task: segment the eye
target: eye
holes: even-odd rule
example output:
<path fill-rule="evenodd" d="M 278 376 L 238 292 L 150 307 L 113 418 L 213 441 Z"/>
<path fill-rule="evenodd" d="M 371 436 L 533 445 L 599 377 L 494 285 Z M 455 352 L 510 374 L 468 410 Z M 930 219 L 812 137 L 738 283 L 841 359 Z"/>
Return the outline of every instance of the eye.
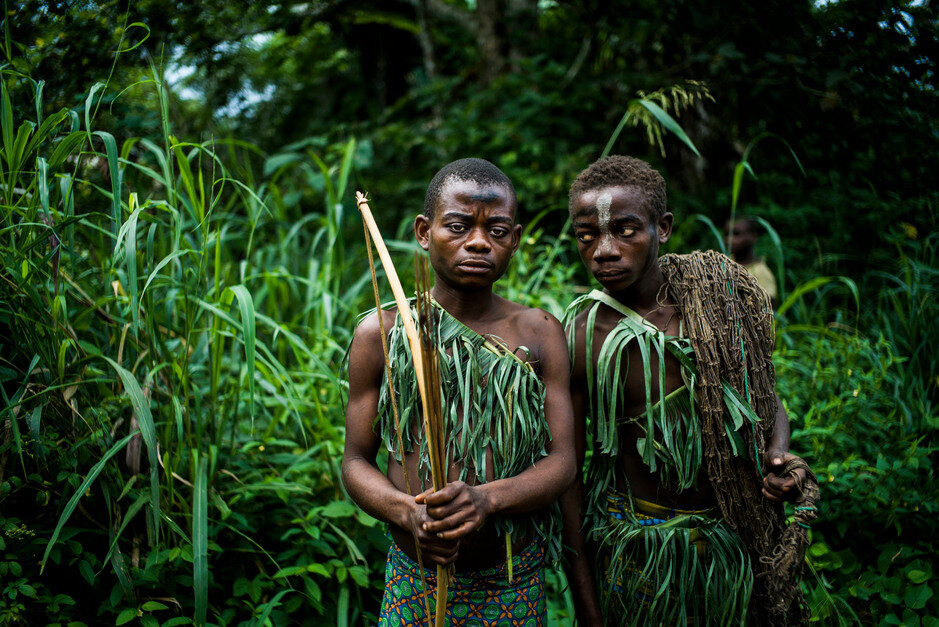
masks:
<path fill-rule="evenodd" d="M 620 226 L 617 230 L 617 235 L 622 236 L 630 236 L 638 230 L 632 226 Z"/>
<path fill-rule="evenodd" d="M 448 229 L 455 233 L 462 233 L 466 231 L 466 225 L 459 223 L 451 223 L 447 225 Z"/>
<path fill-rule="evenodd" d="M 498 238 L 504 237 L 508 233 L 508 229 L 501 227 L 494 227 L 490 229 L 490 233 L 495 237 Z"/>
<path fill-rule="evenodd" d="M 580 232 L 576 234 L 576 236 L 579 242 L 585 244 L 592 242 L 595 238 L 595 234 L 588 232 Z"/>

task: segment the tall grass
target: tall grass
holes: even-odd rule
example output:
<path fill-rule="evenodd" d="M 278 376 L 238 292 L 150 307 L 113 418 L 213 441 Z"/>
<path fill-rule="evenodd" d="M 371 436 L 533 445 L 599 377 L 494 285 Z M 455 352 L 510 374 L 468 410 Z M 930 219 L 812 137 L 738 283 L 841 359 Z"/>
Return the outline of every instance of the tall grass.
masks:
<path fill-rule="evenodd" d="M 161 105 L 162 139 L 118 140 L 94 126 L 96 104 L 108 88 L 95 84 L 85 102 L 83 116 L 65 109 L 43 120 L 15 120 L 8 84 L 18 84 L 17 98 L 33 98 L 40 113 L 42 88 L 2 69 L 2 262 L 0 326 L 6 327 L 2 366 L 6 443 L 0 473 L 12 451 L 24 480 L 4 491 L 4 528 L 41 529 L 55 519 L 53 533 L 14 548 L 25 559 L 41 547 L 41 575 L 19 598 L 54 598 L 76 567 L 92 589 L 100 577 L 114 577 L 116 592 L 106 599 L 63 588 L 76 617 L 112 613 L 119 623 L 132 616 L 223 624 L 255 615 L 274 620 L 290 604 L 316 607 L 327 616 L 349 620 L 360 613 L 347 602 L 368 584 L 368 566 L 361 551 L 383 539 L 361 540 L 374 523 L 347 505 L 337 481 L 343 381 L 336 377 L 368 277 L 365 267 L 345 263 L 343 204 L 355 154 L 355 141 L 343 145 L 335 168 L 326 163 L 337 156 L 307 151 L 266 158 L 264 180 L 247 183 L 228 166 L 257 159 L 256 150 L 229 142 L 186 143 L 172 136 L 163 81 L 156 70 L 151 84 Z M 259 577 L 237 579 L 222 591 L 218 574 L 241 555 L 255 562 Z M 259 530 L 249 513 L 268 509 L 274 529 Z M 48 487 L 48 501 L 22 508 L 38 484 Z M 38 620 L 36 611 L 15 605 L 7 617 Z M 347 533 L 336 521 L 351 518 L 363 522 Z"/>
<path fill-rule="evenodd" d="M 363 143 L 301 141 L 271 156 L 237 140 L 189 142 L 174 138 L 163 81 L 157 69 L 147 85 L 161 113 L 160 137 L 121 140 L 95 125 L 98 104 L 111 88 L 95 84 L 80 108 L 42 116 L 42 84 L 0 68 L 0 395 L 0 623 L 277 624 L 296 622 L 374 623 L 379 601 L 385 538 L 380 526 L 346 499 L 338 479 L 342 437 L 343 359 L 358 314 L 370 307 L 369 275 L 350 191 Z M 778 273 L 794 287 L 780 300 L 777 355 L 780 391 L 794 421 L 793 448 L 811 460 L 823 481 L 824 508 L 809 560 L 816 575 L 805 586 L 820 621 L 869 620 L 878 613 L 911 623 L 938 610 L 930 585 L 932 563 L 923 540 L 934 532 L 936 493 L 932 480 L 936 418 L 936 237 L 899 235 L 896 258 L 858 285 L 842 276 L 798 283 L 779 237 L 773 238 Z M 545 232 L 542 213 L 525 226 L 521 249 L 500 288 L 505 296 L 561 314 L 583 276 L 568 235 Z M 571 615 L 561 577 L 552 574 L 551 615 L 561 622 Z M 402 224 L 400 242 L 387 242 L 407 269 L 414 245 Z M 878 546 L 878 555 L 855 554 L 856 546 Z"/>

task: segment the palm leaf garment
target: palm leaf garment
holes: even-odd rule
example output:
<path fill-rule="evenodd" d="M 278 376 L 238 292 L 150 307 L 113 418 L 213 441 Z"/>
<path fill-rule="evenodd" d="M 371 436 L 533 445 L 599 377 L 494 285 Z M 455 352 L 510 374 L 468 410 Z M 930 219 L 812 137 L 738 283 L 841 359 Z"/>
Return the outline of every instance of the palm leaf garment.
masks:
<path fill-rule="evenodd" d="M 496 338 L 482 336 L 464 325 L 434 301 L 434 310 L 439 316 L 439 351 L 441 391 L 448 465 L 455 462 L 461 466 L 459 480 L 478 485 L 487 482 L 487 453 L 491 453 L 493 480 L 514 477 L 546 456 L 546 446 L 551 437 L 544 415 L 545 385 L 527 361 L 515 354 L 527 348 L 508 349 Z M 393 386 L 397 394 L 404 454 L 418 450 L 418 471 L 422 489 L 430 485 L 430 461 L 426 440 L 423 436 L 421 403 L 410 350 L 400 317 L 389 334 L 388 346 Z M 543 541 L 549 561 L 554 562 L 560 557 L 560 509 L 556 502 L 544 511 L 534 514 L 495 516 L 490 518 L 496 530 L 509 536 L 534 532 L 535 539 Z M 390 456 L 402 464 L 402 451 L 398 451 L 387 383 L 383 376 L 377 419 L 378 431 Z"/>
<path fill-rule="evenodd" d="M 587 472 L 587 517 L 592 540 L 605 548 L 599 561 L 605 614 L 631 624 L 654 622 L 684 624 L 695 618 L 721 624 L 743 620 L 753 584 L 747 552 L 731 529 L 710 511 L 660 512 L 661 506 L 643 502 L 615 490 L 619 454 L 623 451 L 622 426 L 631 422 L 644 433 L 635 443 L 645 465 L 673 490 L 696 488 L 703 461 L 703 437 L 694 396 L 698 377 L 692 346 L 687 338 L 667 335 L 607 294 L 596 290 L 572 302 L 565 315 L 571 349 L 585 349 L 591 439 L 595 447 Z M 745 425 L 751 430 L 760 419 L 726 381 L 722 389 L 727 410 L 724 430 L 735 454 L 743 453 L 744 441 L 738 433 Z M 629 367 L 641 367 L 645 375 L 645 411 L 638 417 L 623 417 L 617 408 L 624 406 L 626 373 Z M 665 389 L 665 355 L 671 354 L 680 362 L 683 385 L 660 401 L 653 398 L 651 372 L 653 360 L 658 361 L 658 390 Z M 605 339 L 595 363 L 593 357 L 595 320 L 602 303 L 623 315 Z M 575 347 L 573 319 L 586 311 L 586 337 L 583 347 Z M 628 364 L 628 346 L 637 344 L 642 363 Z M 705 606 L 706 616 L 695 615 Z M 695 546 L 707 546 L 706 551 L 695 550 Z M 710 577 L 711 572 L 721 572 L 720 577 Z"/>

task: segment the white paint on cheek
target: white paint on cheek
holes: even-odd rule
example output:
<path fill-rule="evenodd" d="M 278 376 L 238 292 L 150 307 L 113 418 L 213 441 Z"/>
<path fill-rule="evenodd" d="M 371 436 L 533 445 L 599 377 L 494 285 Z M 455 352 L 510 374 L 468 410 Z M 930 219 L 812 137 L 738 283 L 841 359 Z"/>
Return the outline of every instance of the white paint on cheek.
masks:
<path fill-rule="evenodd" d="M 599 227 L 602 233 L 608 233 L 610 220 L 611 217 L 610 210 L 612 199 L 611 193 L 607 191 L 600 194 L 596 202 L 598 221 Z"/>

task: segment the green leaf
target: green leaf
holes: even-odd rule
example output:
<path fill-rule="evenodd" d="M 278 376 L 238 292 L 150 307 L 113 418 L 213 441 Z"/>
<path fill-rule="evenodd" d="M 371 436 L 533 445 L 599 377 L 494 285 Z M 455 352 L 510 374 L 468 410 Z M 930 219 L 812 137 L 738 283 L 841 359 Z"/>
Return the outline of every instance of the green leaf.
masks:
<path fill-rule="evenodd" d="M 344 195 L 348 180 L 352 167 L 354 159 L 356 143 L 355 138 L 351 138 L 346 144 L 343 155 L 340 171 L 340 175 L 337 183 L 336 192 L 336 198 L 337 202 L 341 202 Z"/>
<path fill-rule="evenodd" d="M 140 325 L 139 316 L 139 304 L 137 270 L 137 223 L 140 212 L 144 207 L 138 206 L 136 193 L 131 193 L 129 199 L 129 206 L 131 212 L 126 222 L 120 227 L 115 245 L 115 252 L 123 245 L 125 267 L 127 274 L 128 289 L 133 325 L 134 334 L 137 338 Z"/>
<path fill-rule="evenodd" d="M 104 144 L 111 182 L 112 215 L 114 232 L 116 234 L 121 223 L 122 212 L 121 205 L 121 170 L 119 169 L 118 154 L 118 150 L 115 138 L 110 133 L 103 131 L 95 131 L 94 134 L 102 139 Z"/>
<path fill-rule="evenodd" d="M 256 334 L 255 309 L 253 299 L 250 293 L 244 285 L 237 285 L 229 288 L 237 297 L 240 311 L 244 336 L 248 383 L 250 416 L 252 421 L 252 433 L 255 414 L 254 404 L 255 400 L 255 358 L 256 350 L 255 346 Z"/>
<path fill-rule="evenodd" d="M 680 126 L 669 114 L 655 103 L 650 100 L 641 99 L 637 102 L 645 108 L 667 129 L 675 135 L 699 157 L 701 156 L 698 150 L 693 143 Z"/>
<path fill-rule="evenodd" d="M 192 540 L 195 604 L 194 624 L 202 626 L 206 623 L 208 588 L 208 565 L 207 561 L 208 533 L 208 500 L 207 495 L 208 473 L 208 460 L 207 456 L 200 456 L 194 492 L 193 515 L 193 536 Z"/>
<path fill-rule="evenodd" d="M 11 102 L 5 80 L 0 80 L 0 120 L 2 128 L 2 137 L 4 152 L 4 156 L 9 166 L 13 159 L 13 119 Z"/>
<path fill-rule="evenodd" d="M 274 578 L 289 577 L 294 576 L 308 572 L 308 567 L 300 565 L 302 566 L 295 566 L 283 568 L 276 572 L 273 576 Z"/>
<path fill-rule="evenodd" d="M 905 573 L 911 582 L 915 584 L 920 584 L 926 582 L 929 578 L 929 574 L 921 570 L 912 570 Z"/>
<path fill-rule="evenodd" d="M 313 573 L 318 574 L 324 577 L 329 577 L 330 573 L 329 569 L 325 565 L 317 563 L 309 564 L 306 568 L 307 571 Z"/>
<path fill-rule="evenodd" d="M 274 155 L 265 160 L 263 168 L 263 175 L 267 177 L 285 166 L 296 162 L 302 160 L 303 156 L 301 153 L 288 152 Z"/>
<path fill-rule="evenodd" d="M 31 598 L 37 598 L 37 594 L 34 587 L 26 583 L 20 585 L 18 589 L 19 593 Z"/>
<path fill-rule="evenodd" d="M 338 601 L 337 612 L 337 627 L 348 627 L 348 620 L 350 591 L 349 586 L 346 585 L 341 588 Z"/>
<path fill-rule="evenodd" d="M 859 313 L 860 301 L 859 292 L 856 283 L 850 278 L 843 276 L 823 276 L 821 277 L 816 277 L 796 287 L 777 310 L 777 315 L 782 316 L 804 295 L 809 292 L 816 290 L 832 282 L 840 282 L 848 288 L 854 298 Z"/>
<path fill-rule="evenodd" d="M 342 500 L 344 501 L 333 501 L 321 509 L 319 513 L 322 516 L 334 518 L 353 516 L 357 513 L 357 508 L 349 502 Z"/>
<path fill-rule="evenodd" d="M 124 448 L 127 444 L 139 431 L 134 431 L 113 445 L 94 466 L 76 491 L 67 503 L 63 512 L 49 541 L 46 546 L 41 563 L 40 574 L 42 574 L 49 555 L 64 525 L 77 507 L 79 501 L 103 469 L 106 464 L 116 453 Z"/>
<path fill-rule="evenodd" d="M 159 529 L 160 509 L 159 480 L 159 468 L 157 454 L 157 441 L 155 428 L 149 404 L 133 374 L 108 357 L 103 358 L 114 368 L 122 382 L 124 388 L 130 398 L 138 423 L 143 440 L 147 448 L 149 465 L 151 496 L 151 507 L 154 529 Z"/>
<path fill-rule="evenodd" d="M 135 608 L 126 608 L 121 611 L 116 620 L 115 625 L 122 625 L 127 623 L 136 618 L 138 614 L 138 610 Z"/>
<path fill-rule="evenodd" d="M 264 625 L 271 611 L 279 605 L 281 600 L 287 593 L 296 591 L 292 589 L 286 589 L 281 591 L 270 601 L 262 606 L 264 608 L 257 620 L 255 624 L 258 625 Z"/>
<path fill-rule="evenodd" d="M 79 572 L 85 580 L 90 586 L 94 584 L 95 575 L 94 571 L 89 562 L 85 560 L 80 560 L 78 567 Z"/>
<path fill-rule="evenodd" d="M 924 608 L 926 604 L 933 595 L 933 592 L 927 583 L 923 584 L 907 589 L 904 599 L 904 603 L 908 608 L 916 610 Z"/>
<path fill-rule="evenodd" d="M 165 610 L 169 608 L 165 605 L 156 601 L 146 601 L 141 607 L 142 610 L 147 611 L 152 611 Z"/>
<path fill-rule="evenodd" d="M 711 218 L 703 214 L 691 214 L 688 219 L 701 222 L 705 224 L 713 235 L 718 247 L 718 250 L 724 254 L 728 254 L 726 241 L 720 229 L 715 224 Z"/>

